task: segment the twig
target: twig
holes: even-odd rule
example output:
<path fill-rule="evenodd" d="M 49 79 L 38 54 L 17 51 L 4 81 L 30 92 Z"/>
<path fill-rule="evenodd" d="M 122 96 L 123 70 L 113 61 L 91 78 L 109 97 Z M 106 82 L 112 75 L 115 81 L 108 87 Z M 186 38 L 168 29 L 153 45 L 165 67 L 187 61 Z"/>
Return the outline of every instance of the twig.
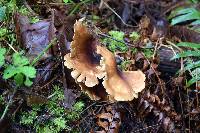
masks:
<path fill-rule="evenodd" d="M 7 43 L 10 48 L 16 53 L 18 53 L 18 51 L 14 49 L 14 47 L 8 43 Z"/>
<path fill-rule="evenodd" d="M 5 116 L 9 109 L 9 107 L 13 101 L 14 96 L 17 91 L 17 88 L 15 88 L 12 95 L 9 100 L 9 101 L 6 106 L 2 115 L 0 119 L 0 121 L 4 119 Z"/>
<path fill-rule="evenodd" d="M 26 0 L 24 2 L 25 7 L 29 10 L 29 11 L 32 15 L 37 16 L 39 15 L 37 14 L 33 11 L 29 5 Z"/>
<path fill-rule="evenodd" d="M 145 58 L 147 62 L 148 63 L 155 74 L 157 78 L 161 88 L 162 92 L 163 95 L 164 91 L 164 90 L 162 82 L 159 77 L 159 76 L 154 68 L 151 64 L 147 57 L 142 53 L 142 54 Z"/>
<path fill-rule="evenodd" d="M 130 43 L 125 42 L 114 38 L 113 37 L 103 33 L 98 33 L 98 35 L 109 38 L 117 42 L 125 44 L 125 45 L 133 47 L 134 46 Z"/>
<path fill-rule="evenodd" d="M 94 29 L 95 33 L 96 34 L 98 35 L 96 36 L 109 38 L 117 42 L 123 43 L 124 44 L 130 47 L 135 47 L 130 43 L 129 43 L 116 39 L 111 36 L 108 35 L 104 33 L 98 28 L 94 25 L 91 26 L 93 26 L 95 30 Z"/>
<path fill-rule="evenodd" d="M 74 11 L 75 13 L 77 9 L 82 5 L 88 2 L 92 1 L 94 0 L 85 0 L 77 4 L 76 5 L 73 9 L 74 10 L 70 11 L 69 16 L 73 14 L 74 14 Z"/>
<path fill-rule="evenodd" d="M 57 40 L 56 36 L 52 41 L 51 39 L 51 41 L 47 47 L 33 60 L 31 64 L 31 66 L 34 66 L 41 58 L 44 54 L 50 47 L 54 45 Z"/>
<path fill-rule="evenodd" d="M 125 23 L 123 19 L 122 20 L 121 16 L 116 13 L 104 0 L 102 0 L 105 6 L 109 9 L 120 19 L 122 23 L 128 27 L 136 27 L 138 26 L 133 26 Z"/>
<path fill-rule="evenodd" d="M 198 107 L 199 103 L 198 90 L 198 81 L 196 81 L 196 92 L 197 90 L 196 95 L 197 105 L 197 109 L 199 106 Z M 198 72 L 196 68 L 195 72 L 196 80 L 198 76 Z"/>
<path fill-rule="evenodd" d="M 157 126 L 160 126 L 162 124 L 160 123 L 156 124 L 151 126 L 149 126 L 145 128 L 140 129 L 135 131 L 134 132 L 141 132 L 143 130 L 150 129 L 148 128 L 153 128 Z M 133 133 L 133 132 L 132 132 L 132 133 Z"/>
<path fill-rule="evenodd" d="M 180 92 L 180 89 L 178 85 L 178 90 L 179 94 L 178 92 L 179 96 L 179 100 L 181 109 L 181 114 L 183 118 L 184 112 L 183 111 L 183 107 L 182 102 L 183 104 Z M 185 121 L 183 121 L 183 125 L 182 129 L 185 129 Z"/>
<path fill-rule="evenodd" d="M 157 52 L 158 45 L 160 41 L 160 37 L 156 42 L 156 46 L 154 47 L 153 60 L 155 59 L 155 56 Z"/>

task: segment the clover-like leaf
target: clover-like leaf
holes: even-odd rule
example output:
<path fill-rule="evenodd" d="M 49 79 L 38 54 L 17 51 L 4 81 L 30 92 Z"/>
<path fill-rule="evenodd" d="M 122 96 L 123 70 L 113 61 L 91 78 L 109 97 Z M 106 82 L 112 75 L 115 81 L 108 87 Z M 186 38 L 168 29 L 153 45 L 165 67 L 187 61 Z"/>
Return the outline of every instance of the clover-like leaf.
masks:
<path fill-rule="evenodd" d="M 25 57 L 20 54 L 22 53 L 14 53 L 12 57 L 13 65 L 18 66 L 24 66 L 29 64 L 29 60 Z"/>
<path fill-rule="evenodd" d="M 4 79 L 8 79 L 12 77 L 19 72 L 18 69 L 17 70 L 14 66 L 10 65 L 4 70 L 3 77 Z"/>
<path fill-rule="evenodd" d="M 36 74 L 36 71 L 34 67 L 30 66 L 22 66 L 24 67 L 19 67 L 19 71 L 25 75 L 25 76 L 30 78 L 34 78 Z"/>
<path fill-rule="evenodd" d="M 24 75 L 20 73 L 16 74 L 14 77 L 14 81 L 15 79 L 16 84 L 20 86 L 23 85 L 24 79 Z"/>
<path fill-rule="evenodd" d="M 26 79 L 24 83 L 25 85 L 29 87 L 30 86 L 34 83 L 27 77 L 26 78 Z"/>
<path fill-rule="evenodd" d="M 21 86 L 23 83 L 23 81 L 26 86 L 31 86 L 33 82 L 29 79 L 31 78 L 35 78 L 36 74 L 36 69 L 33 67 L 29 65 L 29 60 L 25 57 L 23 56 L 19 53 L 14 53 L 12 57 L 12 64 L 8 65 L 4 71 L 3 76 L 4 79 L 8 79 L 14 77 L 14 79 L 17 85 Z M 24 78 L 25 76 L 25 80 Z"/>

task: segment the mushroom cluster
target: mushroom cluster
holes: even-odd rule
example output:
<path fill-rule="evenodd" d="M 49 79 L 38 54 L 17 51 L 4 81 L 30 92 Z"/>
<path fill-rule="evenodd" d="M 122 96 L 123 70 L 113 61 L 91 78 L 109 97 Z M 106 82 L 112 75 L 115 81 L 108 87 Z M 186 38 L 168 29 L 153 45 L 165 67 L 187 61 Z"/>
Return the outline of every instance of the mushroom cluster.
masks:
<path fill-rule="evenodd" d="M 71 43 L 71 52 L 65 56 L 65 66 L 70 69 L 74 69 L 71 73 L 72 77 L 78 82 L 84 92 L 85 92 L 89 95 L 91 99 L 95 100 L 99 100 L 100 98 L 105 99 L 105 97 L 109 97 L 111 99 L 119 101 L 130 101 L 138 97 L 138 93 L 142 91 L 145 87 L 145 75 L 141 70 L 135 71 L 125 71 L 123 72 L 118 69 L 115 58 L 114 54 L 105 47 L 100 45 L 97 39 L 95 39 L 93 35 L 83 23 L 83 22 L 79 20 L 75 23 L 74 28 L 74 35 L 73 40 Z M 99 82 L 100 78 L 104 81 Z M 102 92 L 105 91 L 106 93 Z M 108 94 L 108 96 L 105 95 Z"/>

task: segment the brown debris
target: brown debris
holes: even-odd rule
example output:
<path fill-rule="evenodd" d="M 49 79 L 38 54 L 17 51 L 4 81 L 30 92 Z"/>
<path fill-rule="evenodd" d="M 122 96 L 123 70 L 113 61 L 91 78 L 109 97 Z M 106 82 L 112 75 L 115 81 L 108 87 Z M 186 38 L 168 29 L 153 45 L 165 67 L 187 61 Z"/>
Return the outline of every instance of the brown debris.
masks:
<path fill-rule="evenodd" d="M 66 55 L 65 56 L 65 66 L 67 66 L 67 68 L 73 69 L 72 73 L 71 74 L 74 79 L 77 79 L 78 82 L 84 82 L 87 87 L 92 87 L 98 84 L 98 78 L 102 78 L 104 75 L 104 73 L 100 67 L 99 61 L 97 57 L 94 54 L 95 49 L 96 41 L 93 37 L 91 33 L 89 32 L 87 28 L 81 21 L 77 21 L 74 26 L 74 35 L 73 40 L 71 44 L 71 53 Z"/>
<path fill-rule="evenodd" d="M 15 16 L 15 20 L 16 32 L 18 41 L 22 44 L 22 47 L 28 49 L 28 53 L 29 58 L 33 59 L 37 57 L 48 45 L 55 36 L 55 28 L 52 21 L 50 20 L 43 20 L 33 24 L 30 23 L 29 18 L 18 13 L 16 13 Z M 48 57 L 52 56 L 52 53 L 50 48 L 43 56 L 42 59 L 46 59 Z"/>
<path fill-rule="evenodd" d="M 109 106 L 105 109 L 105 113 L 104 111 L 101 113 L 96 115 L 97 119 L 97 125 L 103 128 L 105 130 L 99 131 L 96 132 L 103 132 L 105 131 L 111 133 L 118 133 L 119 131 L 119 130 L 121 123 L 121 116 L 120 112 L 117 111 L 110 106 Z"/>
<path fill-rule="evenodd" d="M 114 55 L 108 50 L 104 47 L 100 46 L 97 46 L 97 53 L 102 55 L 104 59 L 106 74 L 107 74 L 105 78 L 104 79 L 103 84 L 105 88 L 107 93 L 112 96 L 113 96 L 115 100 L 120 101 L 130 101 L 138 97 L 138 92 L 141 92 L 145 87 L 145 75 L 140 71 L 130 71 L 122 72 L 118 70 L 115 59 Z"/>
<path fill-rule="evenodd" d="M 175 121 L 179 121 L 180 119 L 180 115 L 177 114 L 169 104 L 169 102 L 164 98 L 160 99 L 158 95 L 154 94 L 151 94 L 148 90 L 145 94 L 145 96 L 141 98 L 140 103 L 138 107 L 139 115 L 144 115 L 143 117 L 147 116 L 151 111 L 158 119 L 157 121 L 160 123 L 162 123 L 162 127 L 163 127 L 165 131 L 173 132 L 175 129 Z"/>

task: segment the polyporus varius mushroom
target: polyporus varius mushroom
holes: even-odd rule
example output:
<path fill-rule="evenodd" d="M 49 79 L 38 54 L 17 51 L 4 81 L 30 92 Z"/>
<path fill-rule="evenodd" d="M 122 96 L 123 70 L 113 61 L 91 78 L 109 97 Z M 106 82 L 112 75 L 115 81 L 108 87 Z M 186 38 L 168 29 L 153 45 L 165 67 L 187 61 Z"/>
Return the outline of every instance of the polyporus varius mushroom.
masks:
<path fill-rule="evenodd" d="M 80 20 L 76 22 L 74 26 L 74 33 L 73 40 L 71 43 L 71 53 L 65 55 L 65 66 L 67 66 L 67 68 L 73 69 L 72 73 L 71 74 L 74 79 L 77 79 L 78 82 L 84 82 L 87 87 L 92 87 L 98 84 L 98 78 L 103 78 L 105 74 L 105 73 L 100 65 L 100 58 L 97 57 L 99 56 L 95 53 L 96 49 L 96 45 L 97 41 L 89 31 L 82 21 L 81 22 Z"/>
<path fill-rule="evenodd" d="M 109 50 L 104 47 L 98 45 L 97 48 L 97 53 L 101 55 L 102 55 L 105 66 L 106 76 L 104 77 L 103 86 L 105 87 L 106 91 L 109 95 L 113 96 L 114 99 L 118 101 L 130 101 L 138 97 L 138 92 L 141 92 L 145 87 L 145 76 L 142 71 L 131 71 L 121 72 L 117 67 L 115 57 Z"/>
<path fill-rule="evenodd" d="M 145 75 L 140 71 L 131 71 L 121 72 L 117 67 L 115 57 L 109 50 L 104 47 L 97 45 L 98 42 L 88 30 L 86 26 L 80 21 L 77 21 L 74 26 L 74 35 L 73 40 L 71 44 L 71 53 L 65 55 L 65 66 L 73 70 L 71 73 L 72 77 L 78 81 L 81 88 L 89 95 L 91 99 L 95 100 L 102 99 L 106 99 L 106 93 L 100 93 L 102 86 L 98 90 L 97 83 L 98 85 L 98 79 L 104 78 L 102 83 L 106 91 L 109 95 L 110 99 L 114 99 L 118 101 L 129 101 L 134 99 L 138 97 L 138 92 L 141 92 L 145 87 Z M 104 58 L 104 61 L 99 61 L 98 54 Z"/>

